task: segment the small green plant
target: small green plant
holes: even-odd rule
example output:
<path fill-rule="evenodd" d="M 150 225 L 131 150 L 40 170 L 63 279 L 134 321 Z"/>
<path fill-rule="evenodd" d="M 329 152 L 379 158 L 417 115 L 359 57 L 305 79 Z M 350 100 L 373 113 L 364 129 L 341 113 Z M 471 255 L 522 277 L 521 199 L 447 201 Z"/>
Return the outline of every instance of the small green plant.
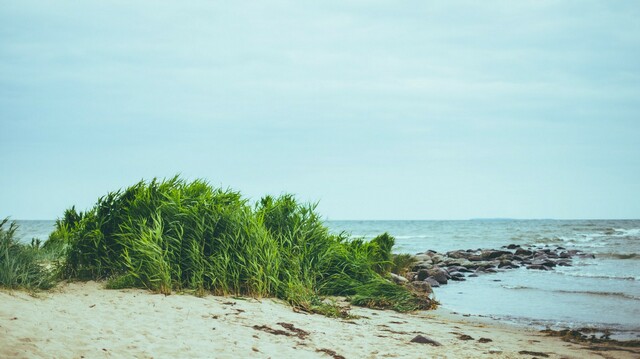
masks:
<path fill-rule="evenodd" d="M 39 241 L 33 240 L 31 245 L 19 244 L 15 238 L 15 233 L 18 227 L 13 221 L 6 227 L 9 219 L 5 219 L 0 222 L 0 286 L 10 288 L 41 289 L 46 289 L 51 288 L 55 283 L 53 271 L 45 269 L 40 253 L 42 252 Z"/>
<path fill-rule="evenodd" d="M 406 276 L 416 262 L 416 260 L 414 256 L 410 254 L 393 254 L 392 257 L 390 272 L 403 276 Z"/>

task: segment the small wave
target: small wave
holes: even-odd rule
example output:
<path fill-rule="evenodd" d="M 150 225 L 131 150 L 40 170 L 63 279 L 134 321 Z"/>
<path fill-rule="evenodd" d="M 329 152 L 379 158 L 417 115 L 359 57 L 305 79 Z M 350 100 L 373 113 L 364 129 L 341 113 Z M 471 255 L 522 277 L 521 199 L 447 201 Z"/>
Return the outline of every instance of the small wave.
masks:
<path fill-rule="evenodd" d="M 575 290 L 577 291 L 567 290 L 557 290 L 553 292 L 569 294 L 582 294 L 598 296 L 608 296 L 626 298 L 624 299 L 640 300 L 640 297 L 632 295 L 627 293 L 619 292 L 610 292 L 588 291 L 583 291 Z"/>
<path fill-rule="evenodd" d="M 576 277 L 590 278 L 599 279 L 606 279 L 623 280 L 627 280 L 640 281 L 640 277 L 628 276 L 611 276 L 599 274 L 587 273 L 566 272 L 558 271 L 554 271 L 549 273 L 555 273 L 561 275 Z"/>
<path fill-rule="evenodd" d="M 397 239 L 427 239 L 434 238 L 433 236 L 425 235 L 399 235 L 394 237 Z"/>
<path fill-rule="evenodd" d="M 633 228 L 629 229 L 616 229 L 615 228 L 616 232 L 620 233 L 620 236 L 633 236 L 635 237 L 640 236 L 640 228 Z"/>
<path fill-rule="evenodd" d="M 543 244 L 560 243 L 564 241 L 562 238 L 558 237 L 552 237 L 554 238 L 546 237 L 541 237 L 543 238 L 538 238 L 534 241 L 538 244 Z"/>
<path fill-rule="evenodd" d="M 514 286 L 510 285 L 502 285 L 502 288 L 508 289 L 519 290 L 535 290 L 536 288 L 531 287 L 527 286 L 515 285 Z"/>
<path fill-rule="evenodd" d="M 640 255 L 636 253 L 622 253 L 610 252 L 608 253 L 597 253 L 595 254 L 596 258 L 610 258 L 623 260 L 628 259 L 640 259 Z"/>
<path fill-rule="evenodd" d="M 533 290 L 566 294 L 593 295 L 596 296 L 606 296 L 617 297 L 634 300 L 640 300 L 640 297 L 630 294 L 622 292 L 606 292 L 596 291 L 566 290 L 558 289 L 560 290 L 552 289 L 547 289 L 537 288 L 526 286 L 517 285 L 513 286 L 509 285 L 502 285 L 502 288 L 514 290 Z"/>

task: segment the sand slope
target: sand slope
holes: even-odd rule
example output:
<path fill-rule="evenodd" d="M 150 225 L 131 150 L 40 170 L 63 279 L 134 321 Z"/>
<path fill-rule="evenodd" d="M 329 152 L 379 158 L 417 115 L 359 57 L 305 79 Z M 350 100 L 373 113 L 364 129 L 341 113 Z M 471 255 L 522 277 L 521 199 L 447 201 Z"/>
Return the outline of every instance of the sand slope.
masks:
<path fill-rule="evenodd" d="M 364 317 L 353 320 L 341 320 L 295 312 L 289 307 L 276 300 L 237 299 L 211 296 L 200 298 L 189 295 L 160 295 L 141 290 L 104 290 L 99 282 L 61 284 L 55 291 L 38 294 L 37 298 L 21 291 L 0 291 L 0 358 L 177 358 L 337 358 L 341 356 L 351 358 L 534 358 L 519 351 L 544 352 L 552 358 L 582 358 L 586 357 L 631 358 L 636 355 L 623 351 L 596 352 L 533 332 L 438 311 L 410 314 L 355 308 L 351 312 Z M 410 342 L 418 333 L 442 343 L 440 347 Z M 462 333 L 474 339 L 460 340 Z M 492 339 L 487 343 L 479 343 L 480 338 Z"/>

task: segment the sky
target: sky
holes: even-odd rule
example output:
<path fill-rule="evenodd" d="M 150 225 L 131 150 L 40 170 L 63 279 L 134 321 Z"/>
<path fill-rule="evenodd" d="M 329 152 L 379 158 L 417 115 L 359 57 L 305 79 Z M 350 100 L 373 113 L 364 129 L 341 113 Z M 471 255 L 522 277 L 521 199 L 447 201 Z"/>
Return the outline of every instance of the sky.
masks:
<path fill-rule="evenodd" d="M 253 202 L 266 194 L 293 193 L 304 202 L 318 202 L 318 211 L 327 219 L 416 219 L 527 218 L 587 219 L 596 218 L 640 218 L 640 1 L 233 1 L 0 1 L 0 216 L 16 219 L 56 219 L 70 206 L 88 210 L 102 195 L 142 180 L 180 175 L 187 179 L 205 178 L 213 185 L 238 190 Z"/>

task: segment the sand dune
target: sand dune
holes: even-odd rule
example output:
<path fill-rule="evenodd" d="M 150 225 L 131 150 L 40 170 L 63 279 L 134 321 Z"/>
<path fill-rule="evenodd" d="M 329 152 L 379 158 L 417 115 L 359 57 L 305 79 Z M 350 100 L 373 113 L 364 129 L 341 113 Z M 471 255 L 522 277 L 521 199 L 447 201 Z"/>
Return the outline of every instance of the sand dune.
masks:
<path fill-rule="evenodd" d="M 534 358 L 533 352 L 543 353 L 552 358 L 578 358 L 591 357 L 632 358 L 634 353 L 622 351 L 593 352 L 582 346 L 543 336 L 536 332 L 507 326 L 487 320 L 459 316 L 440 310 L 410 314 L 355 308 L 351 312 L 362 317 L 358 319 L 342 320 L 295 312 L 287 305 L 272 299 L 257 300 L 210 296 L 200 298 L 190 295 L 160 295 L 141 290 L 105 290 L 99 282 L 62 284 L 54 290 L 33 296 L 21 291 L 0 291 L 0 358 L 248 358 L 481 358 Z M 410 342 L 417 334 L 438 341 L 442 346 Z"/>

